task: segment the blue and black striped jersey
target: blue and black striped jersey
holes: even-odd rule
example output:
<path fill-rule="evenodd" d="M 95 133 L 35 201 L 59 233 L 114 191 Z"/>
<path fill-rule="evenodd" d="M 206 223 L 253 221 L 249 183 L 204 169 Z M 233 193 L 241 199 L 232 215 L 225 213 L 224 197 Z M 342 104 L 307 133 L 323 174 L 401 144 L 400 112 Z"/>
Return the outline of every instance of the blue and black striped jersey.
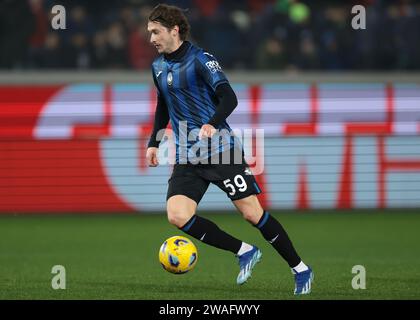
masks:
<path fill-rule="evenodd" d="M 159 56 L 152 64 L 153 79 L 158 91 L 159 98 L 163 98 L 168 110 L 169 116 L 175 137 L 176 149 L 176 163 L 184 163 L 195 157 L 195 160 L 208 158 L 233 147 L 235 139 L 229 126 L 225 120 L 217 127 L 219 134 L 212 138 L 210 146 L 208 139 L 199 140 L 198 135 L 200 128 L 209 121 L 215 112 L 218 100 L 215 93 L 217 86 L 229 82 L 214 56 L 200 48 L 188 42 L 186 53 L 177 59 L 166 59 L 164 55 Z"/>

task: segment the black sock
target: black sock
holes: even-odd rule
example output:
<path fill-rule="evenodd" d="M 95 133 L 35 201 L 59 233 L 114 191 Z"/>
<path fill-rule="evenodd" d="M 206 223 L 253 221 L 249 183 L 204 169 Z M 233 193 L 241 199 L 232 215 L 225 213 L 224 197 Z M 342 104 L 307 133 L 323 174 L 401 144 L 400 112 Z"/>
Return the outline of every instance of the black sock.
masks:
<path fill-rule="evenodd" d="M 291 241 L 286 232 L 280 223 L 267 212 L 265 210 L 258 224 L 254 226 L 259 229 L 263 236 L 278 252 L 287 262 L 291 268 L 296 267 L 301 261 Z"/>
<path fill-rule="evenodd" d="M 198 239 L 207 244 L 215 247 L 233 252 L 235 255 L 241 249 L 242 241 L 237 239 L 220 229 L 216 224 L 211 221 L 201 217 L 195 215 L 181 228 L 181 230 L 195 238 Z"/>

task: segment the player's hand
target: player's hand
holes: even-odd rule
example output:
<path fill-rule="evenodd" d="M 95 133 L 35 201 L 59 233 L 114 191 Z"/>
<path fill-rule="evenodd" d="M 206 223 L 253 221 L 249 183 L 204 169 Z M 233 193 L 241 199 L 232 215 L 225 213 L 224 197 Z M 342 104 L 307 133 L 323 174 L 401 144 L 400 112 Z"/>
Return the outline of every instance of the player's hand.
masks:
<path fill-rule="evenodd" d="M 200 140 L 203 138 L 210 138 L 216 133 L 216 129 L 211 125 L 210 124 L 206 124 L 202 126 L 199 133 L 199 138 Z"/>
<path fill-rule="evenodd" d="M 159 162 L 158 161 L 158 148 L 154 147 L 149 147 L 147 150 L 146 154 L 146 158 L 148 166 L 153 167 L 154 167 L 158 166 Z"/>

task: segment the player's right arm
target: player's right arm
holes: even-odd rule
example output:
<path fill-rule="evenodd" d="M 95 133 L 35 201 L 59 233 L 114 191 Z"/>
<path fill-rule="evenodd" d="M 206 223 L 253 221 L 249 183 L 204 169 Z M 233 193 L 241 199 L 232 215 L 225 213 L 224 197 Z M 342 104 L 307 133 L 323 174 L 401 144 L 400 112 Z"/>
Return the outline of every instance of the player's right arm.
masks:
<path fill-rule="evenodd" d="M 157 140 L 157 135 L 160 130 L 165 129 L 169 121 L 169 115 L 166 103 L 159 91 L 159 89 L 154 73 L 153 76 L 154 82 L 158 90 L 157 103 L 155 114 L 153 130 L 149 141 L 147 150 L 146 154 L 146 158 L 148 165 L 154 167 L 158 165 L 158 149 L 160 141 Z"/>

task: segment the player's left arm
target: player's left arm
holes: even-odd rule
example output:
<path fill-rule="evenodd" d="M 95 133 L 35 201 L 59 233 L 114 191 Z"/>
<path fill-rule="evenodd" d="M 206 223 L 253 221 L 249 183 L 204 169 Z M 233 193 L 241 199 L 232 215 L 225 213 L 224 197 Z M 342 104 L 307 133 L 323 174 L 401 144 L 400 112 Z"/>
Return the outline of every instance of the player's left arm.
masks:
<path fill-rule="evenodd" d="M 211 118 L 207 123 L 211 125 L 216 128 L 226 120 L 236 107 L 238 105 L 238 101 L 235 93 L 229 83 L 223 83 L 218 85 L 215 92 L 218 99 L 218 103 L 215 112 Z"/>
<path fill-rule="evenodd" d="M 229 83 L 229 82 L 215 57 L 205 52 L 198 57 L 200 67 L 201 67 L 200 73 L 205 81 L 213 90 L 218 99 L 215 112 L 206 124 L 203 125 L 200 131 L 199 137 L 211 137 L 216 131 L 220 124 L 222 124 L 238 105 L 238 101 L 235 93 Z"/>
<path fill-rule="evenodd" d="M 202 127 L 200 131 L 199 137 L 211 137 L 216 132 L 216 128 L 226 120 L 236 107 L 238 103 L 237 97 L 229 83 L 224 83 L 217 86 L 217 87 L 215 92 L 218 98 L 218 103 L 215 112 L 208 122 L 204 125 Z"/>

